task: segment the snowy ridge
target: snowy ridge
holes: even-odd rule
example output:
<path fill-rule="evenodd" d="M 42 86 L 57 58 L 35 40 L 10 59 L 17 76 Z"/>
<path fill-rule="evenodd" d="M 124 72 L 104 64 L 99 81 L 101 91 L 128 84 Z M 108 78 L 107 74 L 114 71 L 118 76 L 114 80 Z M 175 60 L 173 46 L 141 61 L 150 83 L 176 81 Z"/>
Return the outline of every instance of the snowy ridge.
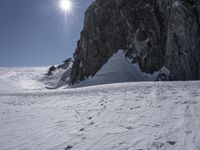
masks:
<path fill-rule="evenodd" d="M 59 88 L 63 86 L 68 86 L 70 79 L 70 74 L 73 63 L 73 61 L 69 61 L 68 63 L 61 65 L 63 66 L 59 68 L 57 67 L 52 73 L 52 75 L 47 75 L 42 79 L 42 83 L 43 82 L 47 85 L 46 87 L 50 89 L 54 89 Z"/>
<path fill-rule="evenodd" d="M 167 69 L 163 67 L 160 71 L 156 72 L 153 74 L 149 74 L 142 72 L 141 71 L 138 65 L 139 64 L 132 64 L 130 60 L 128 58 L 127 59 L 123 50 L 119 50 L 118 52 L 114 54 L 102 68 L 96 73 L 94 77 L 91 77 L 79 83 L 78 86 L 84 86 L 95 85 L 104 84 L 115 83 L 124 82 L 143 81 L 153 81 L 157 80 L 157 78 L 160 72 L 162 72 L 168 74 L 169 74 L 169 70 L 167 73 L 166 71 Z"/>

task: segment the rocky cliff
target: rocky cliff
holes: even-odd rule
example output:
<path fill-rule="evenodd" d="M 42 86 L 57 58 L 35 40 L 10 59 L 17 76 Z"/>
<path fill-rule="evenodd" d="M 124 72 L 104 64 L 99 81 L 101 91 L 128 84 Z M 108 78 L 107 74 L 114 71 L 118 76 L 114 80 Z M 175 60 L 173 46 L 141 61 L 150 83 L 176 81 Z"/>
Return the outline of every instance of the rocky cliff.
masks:
<path fill-rule="evenodd" d="M 131 59 L 133 63 L 138 63 L 142 72 L 151 73 L 158 70 L 165 65 L 170 70 L 171 74 L 175 80 L 193 80 L 200 79 L 200 0 L 96 0 L 90 5 L 85 14 L 84 27 L 81 33 L 74 56 L 74 62 L 71 73 L 71 82 L 72 84 L 78 81 L 83 80 L 90 76 L 93 76 L 108 60 L 117 50 L 122 49 L 126 52 L 127 57 Z"/>

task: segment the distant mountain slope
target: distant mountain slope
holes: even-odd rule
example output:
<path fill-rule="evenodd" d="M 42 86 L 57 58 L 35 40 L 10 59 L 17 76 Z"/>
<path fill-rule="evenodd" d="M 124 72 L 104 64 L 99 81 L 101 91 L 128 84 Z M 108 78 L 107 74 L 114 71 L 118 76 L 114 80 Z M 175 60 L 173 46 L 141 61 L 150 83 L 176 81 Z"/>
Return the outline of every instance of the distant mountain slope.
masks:
<path fill-rule="evenodd" d="M 139 65 L 141 71 L 148 73 L 152 73 L 165 66 L 169 69 L 174 80 L 195 80 L 200 79 L 200 0 L 95 0 L 88 9 L 85 14 L 84 28 L 83 29 L 74 54 L 74 62 L 71 74 L 71 82 L 72 84 L 85 79 L 96 74 L 99 70 L 118 49 L 123 49 L 128 57 L 134 61 L 132 62 Z"/>
<path fill-rule="evenodd" d="M 1 93 L 4 92 L 17 92 L 35 90 L 39 90 L 44 89 L 46 85 L 45 84 L 41 82 L 41 80 L 44 76 L 48 69 L 48 67 L 27 67 L 21 68 L 23 67 L 17 68 L 10 68 L 2 67 L 4 68 L 0 68 L 0 89 Z"/>
<path fill-rule="evenodd" d="M 51 89 L 58 88 L 62 86 L 68 85 L 70 80 L 70 76 L 71 70 L 73 63 L 73 59 L 70 58 L 66 60 L 61 65 L 55 66 L 50 67 L 48 71 L 45 75 L 47 75 L 42 79 L 42 83 L 43 81 L 47 86 L 47 88 Z"/>
<path fill-rule="evenodd" d="M 49 66 L 45 67 L 24 67 L 14 68 L 0 67 L 0 91 L 3 92 L 9 93 L 10 92 L 16 92 L 14 93 L 20 92 L 24 92 L 32 90 L 40 90 L 53 89 L 58 88 L 64 86 L 68 86 L 70 75 L 71 69 L 73 62 L 72 58 L 67 60 L 63 64 L 59 65 L 57 65 L 54 70 L 53 68 L 52 71 Z"/>

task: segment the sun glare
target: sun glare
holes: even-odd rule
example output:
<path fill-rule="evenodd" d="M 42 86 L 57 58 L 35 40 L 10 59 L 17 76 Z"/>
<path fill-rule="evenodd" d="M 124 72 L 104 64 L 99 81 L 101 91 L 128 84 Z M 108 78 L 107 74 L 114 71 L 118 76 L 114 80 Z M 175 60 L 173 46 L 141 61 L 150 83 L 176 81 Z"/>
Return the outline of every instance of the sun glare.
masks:
<path fill-rule="evenodd" d="M 75 0 L 55 0 L 58 2 L 56 8 L 56 9 L 60 18 L 61 16 L 63 21 L 67 21 L 68 24 L 70 22 L 68 21 L 73 22 L 77 19 L 78 13 L 77 9 L 78 7 L 78 6 Z"/>
<path fill-rule="evenodd" d="M 60 8 L 65 11 L 71 11 L 72 6 L 72 2 L 69 0 L 61 0 L 60 4 Z"/>

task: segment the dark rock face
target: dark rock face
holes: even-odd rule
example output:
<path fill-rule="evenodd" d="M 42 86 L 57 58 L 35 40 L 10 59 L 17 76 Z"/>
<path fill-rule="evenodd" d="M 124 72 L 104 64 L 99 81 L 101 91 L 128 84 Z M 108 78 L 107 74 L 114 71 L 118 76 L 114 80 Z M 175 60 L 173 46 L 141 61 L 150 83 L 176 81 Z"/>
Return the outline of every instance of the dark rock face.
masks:
<path fill-rule="evenodd" d="M 78 81 L 83 80 L 88 77 L 94 75 L 108 60 L 117 50 L 122 49 L 126 52 L 127 56 L 133 60 L 133 63 L 138 63 L 142 71 L 148 73 L 152 73 L 158 70 L 165 65 L 171 72 L 176 80 L 192 80 L 200 79 L 200 0 L 96 0 L 88 9 L 85 14 L 84 27 L 80 39 L 77 44 L 77 48 L 74 54 L 74 62 L 71 74 L 71 83 L 73 84 Z"/>

